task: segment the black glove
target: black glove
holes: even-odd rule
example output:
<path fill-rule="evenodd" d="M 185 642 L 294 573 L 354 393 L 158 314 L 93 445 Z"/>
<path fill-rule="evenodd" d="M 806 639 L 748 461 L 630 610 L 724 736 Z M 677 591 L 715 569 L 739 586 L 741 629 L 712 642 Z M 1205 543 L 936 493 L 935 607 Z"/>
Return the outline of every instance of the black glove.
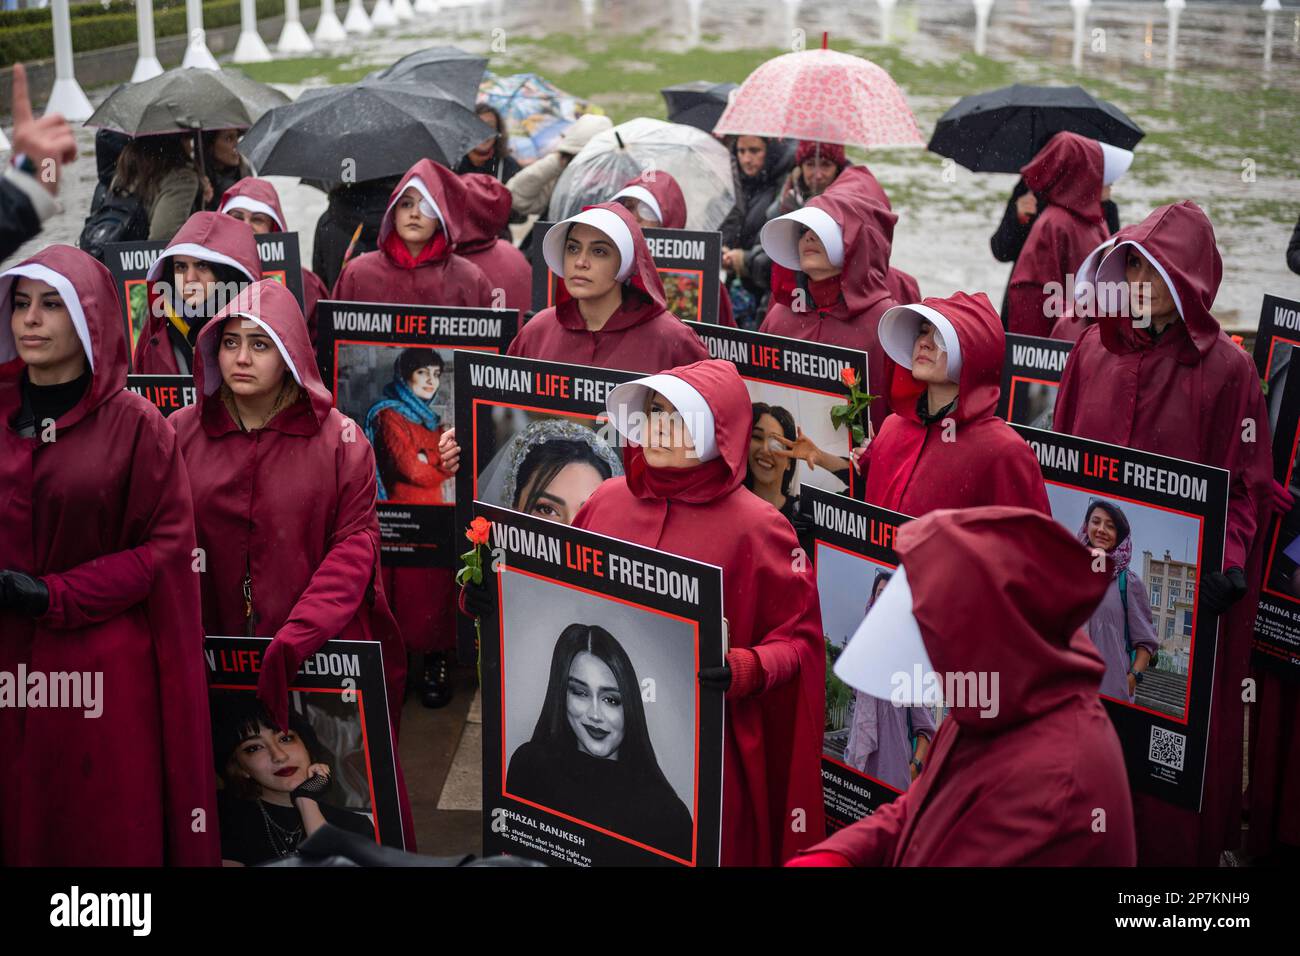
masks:
<path fill-rule="evenodd" d="M 498 610 L 498 592 L 497 575 L 489 569 L 485 568 L 482 573 L 483 581 L 478 584 L 471 582 L 464 585 L 460 603 L 460 609 L 470 617 L 487 620 L 496 618 Z"/>
<path fill-rule="evenodd" d="M 291 792 L 291 799 L 298 799 L 302 798 L 314 800 L 318 800 L 331 787 L 331 777 L 325 774 L 315 774 L 310 777 Z"/>
<path fill-rule="evenodd" d="M 732 681 L 732 672 L 730 666 L 725 664 L 720 667 L 702 668 L 697 675 L 701 687 L 708 690 L 713 690 L 724 693 L 730 688 Z"/>
<path fill-rule="evenodd" d="M 49 607 L 49 590 L 42 580 L 17 571 L 6 570 L 0 572 L 0 608 L 6 608 L 34 618 L 44 615 Z"/>
<path fill-rule="evenodd" d="M 1247 588 L 1243 569 L 1239 567 L 1232 567 L 1223 572 L 1214 572 L 1204 576 L 1201 582 L 1201 607 L 1212 615 L 1221 615 L 1245 595 Z"/>

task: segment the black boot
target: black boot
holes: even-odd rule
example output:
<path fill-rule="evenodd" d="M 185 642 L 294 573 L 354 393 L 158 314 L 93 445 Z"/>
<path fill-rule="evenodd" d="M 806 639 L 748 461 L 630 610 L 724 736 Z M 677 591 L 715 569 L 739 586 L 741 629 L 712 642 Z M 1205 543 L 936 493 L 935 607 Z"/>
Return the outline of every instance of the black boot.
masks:
<path fill-rule="evenodd" d="M 444 707 L 450 702 L 453 696 L 453 690 L 450 677 L 450 664 L 445 653 L 432 653 L 426 655 L 424 661 L 424 669 L 421 679 L 421 699 L 423 706 L 432 709 Z"/>

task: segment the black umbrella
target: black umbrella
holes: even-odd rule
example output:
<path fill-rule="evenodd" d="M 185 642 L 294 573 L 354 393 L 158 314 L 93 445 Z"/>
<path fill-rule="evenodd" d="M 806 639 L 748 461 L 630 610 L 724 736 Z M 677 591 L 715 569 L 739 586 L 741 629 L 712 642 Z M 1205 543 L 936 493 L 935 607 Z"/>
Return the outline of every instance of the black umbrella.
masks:
<path fill-rule="evenodd" d="M 728 96 L 738 85 L 734 83 L 715 83 L 708 81 L 698 80 L 667 87 L 660 90 L 668 110 L 668 122 L 687 125 L 712 133 L 714 127 L 728 103 Z"/>
<path fill-rule="evenodd" d="M 412 82 L 432 85 L 446 97 L 461 103 L 471 109 L 475 107 L 479 90 L 488 62 L 487 58 L 474 55 L 449 44 L 424 49 L 400 58 L 387 68 L 369 75 L 367 79 L 395 82 Z"/>
<path fill-rule="evenodd" d="M 290 102 L 289 97 L 274 88 L 252 80 L 237 71 L 177 68 L 140 83 L 122 85 L 109 96 L 86 122 L 87 126 L 109 129 L 132 136 L 161 134 L 197 130 L 212 130 L 250 127 L 267 111 Z"/>
<path fill-rule="evenodd" d="M 1004 88 L 964 97 L 939 119 L 927 149 L 949 158 L 974 172 L 1017 172 L 1029 162 L 1056 132 L 1068 131 L 1131 150 L 1145 134 L 1136 123 L 1114 105 L 1094 97 L 1078 86 L 1046 87 L 1016 84 Z"/>
<path fill-rule="evenodd" d="M 471 147 L 492 136 L 492 129 L 462 103 L 435 96 L 415 84 L 366 81 L 334 88 L 269 111 L 245 136 L 239 149 L 262 174 L 296 176 L 324 185 L 377 179 L 402 174 L 422 158 L 453 168 Z"/>

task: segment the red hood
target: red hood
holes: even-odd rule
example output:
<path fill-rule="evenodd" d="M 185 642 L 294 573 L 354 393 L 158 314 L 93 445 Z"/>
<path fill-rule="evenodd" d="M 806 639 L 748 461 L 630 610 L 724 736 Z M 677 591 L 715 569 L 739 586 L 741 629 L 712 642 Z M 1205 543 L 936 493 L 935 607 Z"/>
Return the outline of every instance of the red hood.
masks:
<path fill-rule="evenodd" d="M 648 321 L 667 309 L 666 294 L 643 232 L 633 216 L 620 202 L 608 202 L 583 208 L 597 208 L 612 211 L 622 219 L 629 229 L 634 250 L 634 266 L 625 283 L 644 293 L 655 307 L 649 307 L 642 303 L 632 303 L 625 297 L 623 304 L 605 324 L 603 331 L 619 331 Z M 586 326 L 575 307 L 556 309 L 557 319 L 566 327 L 584 330 Z M 556 302 L 559 306 L 572 300 L 561 277 L 557 276 Z"/>
<path fill-rule="evenodd" d="M 101 263 L 80 250 L 68 245 L 52 245 L 11 268 L 52 272 L 72 289 L 85 321 L 85 330 L 89 339 L 93 373 L 87 393 L 75 407 L 59 420 L 59 428 L 70 427 L 126 387 L 128 352 L 119 297 L 111 274 Z M 26 366 L 18 359 L 12 331 L 12 288 L 18 277 L 9 276 L 0 280 L 0 379 L 14 381 Z"/>
<path fill-rule="evenodd" d="M 896 548 L 911 587 L 914 613 L 932 666 L 940 674 L 974 672 L 998 676 L 996 716 L 981 717 L 979 706 L 955 707 L 950 714 L 964 730 L 979 733 L 1001 730 L 1042 714 L 1081 694 L 1096 697 L 1105 665 L 1082 629 L 1110 586 L 1111 576 L 1091 571 L 1092 555 L 1061 524 L 1035 511 L 1011 506 L 937 511 L 899 527 Z"/>
<path fill-rule="evenodd" d="M 278 222 L 279 231 L 288 231 L 287 221 L 281 206 L 277 190 L 268 180 L 252 177 L 247 177 L 237 181 L 223 193 L 218 208 L 224 214 L 231 199 L 242 198 L 251 200 L 270 208 Z"/>
<path fill-rule="evenodd" d="M 949 319 L 957 333 L 961 357 L 961 366 L 957 407 L 952 417 L 959 425 L 993 415 L 998 404 L 1005 351 L 1005 337 L 999 315 L 984 292 L 970 294 L 959 292 L 947 298 L 925 298 L 921 302 Z M 918 393 L 911 390 L 911 398 L 895 397 L 892 410 L 903 417 L 917 421 L 916 400 Z M 909 384 L 915 381 L 903 370 Z"/>
<path fill-rule="evenodd" d="M 844 170 L 824 192 L 808 201 L 807 206 L 823 209 L 842 229 L 844 252 L 840 289 L 850 314 L 860 314 L 890 295 L 887 281 L 894 226 L 897 219 L 887 204 L 880 201 L 884 191 L 866 167 L 857 166 Z"/>
<path fill-rule="evenodd" d="M 498 180 L 492 176 L 479 173 L 471 173 L 460 176 L 461 183 L 464 187 L 464 218 L 461 224 L 455 252 L 462 255 L 476 252 L 493 247 L 509 220 L 512 202 L 510 191 Z"/>
<path fill-rule="evenodd" d="M 674 177 L 662 170 L 655 169 L 644 171 L 623 184 L 619 189 L 624 189 L 635 186 L 643 188 L 653 196 L 659 207 L 662 214 L 661 228 L 672 229 L 682 229 L 686 228 L 687 214 L 685 199 L 681 189 Z"/>
<path fill-rule="evenodd" d="M 1220 325 L 1210 312 L 1222 277 L 1222 261 L 1216 243 L 1213 227 L 1205 213 L 1193 201 L 1185 201 L 1156 208 L 1143 222 L 1122 229 L 1116 234 L 1111 255 L 1123 256 L 1124 252 L 1116 252 L 1126 243 L 1135 243 L 1158 263 L 1172 284 L 1188 334 L 1201 357 L 1209 354 L 1220 334 Z M 1110 352 L 1119 353 L 1130 351 L 1152 341 L 1147 332 L 1133 329 L 1131 318 L 1104 316 L 1099 320 L 1102 343 Z"/>
<path fill-rule="evenodd" d="M 404 176 L 390 195 L 389 202 L 381 222 L 378 239 L 381 250 L 387 237 L 393 230 L 393 206 L 413 180 L 419 178 L 428 191 L 442 217 L 442 226 L 448 241 L 453 247 L 461 238 L 461 232 L 466 221 L 466 208 L 467 200 L 465 187 L 460 177 L 450 170 L 427 159 L 423 159 L 416 163 Z"/>
<path fill-rule="evenodd" d="M 286 287 L 272 278 L 252 283 L 211 321 L 205 324 L 197 339 L 193 374 L 205 421 L 210 421 L 210 407 L 220 411 L 222 423 L 226 418 L 219 394 L 222 379 L 217 359 L 217 351 L 224 321 L 234 315 L 247 315 L 259 320 L 274 336 L 283 359 L 297 372 L 297 379 L 310 397 L 311 416 L 315 423 L 308 430 L 314 433 L 327 417 L 333 404 L 332 396 L 321 379 L 306 325 L 296 299 Z M 272 420 L 278 428 L 286 425 L 289 420 L 283 414 Z"/>
<path fill-rule="evenodd" d="M 1029 189 L 1046 198 L 1049 203 L 1066 209 L 1087 220 L 1100 223 L 1105 221 L 1100 202 L 1104 164 L 1102 150 L 1096 141 L 1071 132 L 1059 132 L 1053 136 L 1029 164 L 1022 167 L 1021 174 Z"/>
<path fill-rule="evenodd" d="M 262 269 L 254 233 L 248 224 L 218 212 L 202 211 L 192 215 L 171 239 L 163 253 L 149 270 L 148 278 L 155 281 L 162 276 L 166 260 L 173 254 L 185 254 L 234 267 L 245 274 L 250 282 L 260 280 Z"/>
<path fill-rule="evenodd" d="M 720 498 L 740 486 L 746 473 L 750 435 L 752 428 L 752 405 L 748 392 L 734 365 L 728 361 L 709 359 L 661 372 L 679 378 L 691 385 L 703 396 L 713 416 L 718 458 L 687 469 L 654 469 L 646 465 L 641 447 L 629 444 L 625 449 L 625 472 L 629 489 L 639 498 L 662 498 L 699 504 Z"/>

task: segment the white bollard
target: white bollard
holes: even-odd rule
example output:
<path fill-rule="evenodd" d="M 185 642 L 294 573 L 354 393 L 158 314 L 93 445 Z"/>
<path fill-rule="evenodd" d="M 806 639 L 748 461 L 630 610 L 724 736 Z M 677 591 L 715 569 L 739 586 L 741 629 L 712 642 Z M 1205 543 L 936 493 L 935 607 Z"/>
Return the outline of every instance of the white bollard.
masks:
<path fill-rule="evenodd" d="M 45 113 L 61 113 L 68 121 L 79 122 L 88 119 L 94 110 L 75 78 L 70 22 L 69 0 L 51 0 L 52 22 L 54 45 L 56 78 L 46 108 Z"/>
<path fill-rule="evenodd" d="M 203 27 L 202 10 L 202 0 L 187 0 L 186 7 L 187 32 L 190 39 L 181 64 L 182 68 L 199 68 L 216 70 L 220 68 L 215 58 L 206 45 L 206 35 Z"/>
<path fill-rule="evenodd" d="M 156 55 L 152 0 L 136 0 L 138 49 L 138 56 L 130 82 L 136 83 L 145 81 L 161 74 L 163 69 Z"/>
<path fill-rule="evenodd" d="M 416 14 L 423 15 L 429 15 L 436 14 L 439 10 L 439 5 L 438 0 L 415 0 L 413 7 Z"/>
<path fill-rule="evenodd" d="M 415 20 L 415 13 L 410 0 L 392 0 L 392 6 L 394 14 L 398 21 L 403 23 Z"/>
<path fill-rule="evenodd" d="M 241 31 L 232 58 L 233 62 L 238 64 L 270 61 L 273 57 L 257 30 L 256 0 L 241 0 Z"/>
<path fill-rule="evenodd" d="M 371 33 L 374 28 L 361 0 L 350 0 L 343 24 L 345 31 L 350 34 L 367 35 Z"/>
<path fill-rule="evenodd" d="M 1186 5 L 1185 0 L 1165 0 L 1165 7 L 1168 12 L 1169 21 L 1166 57 L 1166 70 L 1173 72 L 1176 68 L 1178 27 L 1179 16 Z"/>
<path fill-rule="evenodd" d="M 891 30 L 892 12 L 896 5 L 897 0 L 876 0 L 881 12 L 881 42 L 886 43 L 890 42 Z"/>
<path fill-rule="evenodd" d="M 314 46 L 300 19 L 299 0 L 285 0 L 285 14 L 283 27 L 277 43 L 277 51 L 281 53 L 302 54 L 313 52 Z"/>
<path fill-rule="evenodd" d="M 389 29 L 398 25 L 398 21 L 394 13 L 390 0 L 377 0 L 371 11 L 370 19 L 374 29 Z"/>
<path fill-rule="evenodd" d="M 321 0 L 321 12 L 313 35 L 313 39 L 316 45 L 339 43 L 346 39 L 346 32 L 336 13 L 334 0 Z"/>
<path fill-rule="evenodd" d="M 986 39 L 987 27 L 994 0 L 973 0 L 976 14 L 976 27 L 974 43 L 974 52 L 979 55 L 984 55 L 986 50 Z"/>
<path fill-rule="evenodd" d="M 1077 71 L 1082 68 L 1083 54 L 1085 39 L 1087 11 L 1092 0 L 1069 0 L 1074 12 L 1074 38 L 1072 58 L 1072 64 Z"/>
<path fill-rule="evenodd" d="M 11 144 L 4 132 L 3 129 L 0 129 L 0 152 L 11 150 Z"/>
<path fill-rule="evenodd" d="M 1276 14 L 1281 8 L 1280 0 L 1264 0 L 1262 7 L 1265 13 L 1264 69 L 1271 69 L 1272 51 L 1274 32 L 1274 23 Z"/>

